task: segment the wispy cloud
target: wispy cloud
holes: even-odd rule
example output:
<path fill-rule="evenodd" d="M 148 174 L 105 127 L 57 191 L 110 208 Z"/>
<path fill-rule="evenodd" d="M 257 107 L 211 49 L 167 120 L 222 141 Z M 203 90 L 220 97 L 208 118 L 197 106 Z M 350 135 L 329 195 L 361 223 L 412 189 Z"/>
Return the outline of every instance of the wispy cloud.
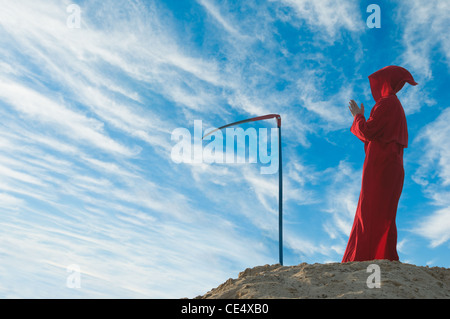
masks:
<path fill-rule="evenodd" d="M 420 223 L 414 230 L 418 234 L 425 237 L 430 241 L 430 245 L 434 248 L 447 242 L 450 240 L 450 207 L 444 207 L 446 208 L 439 209 L 435 211 L 430 215 L 422 219 Z M 448 196 L 448 193 L 445 195 Z"/>
<path fill-rule="evenodd" d="M 422 186 L 428 198 L 432 200 L 432 204 L 436 207 L 431 214 L 421 218 L 414 230 L 415 232 L 428 239 L 433 247 L 443 244 L 449 240 L 450 228 L 450 216 L 449 212 L 450 204 L 449 196 L 450 192 L 450 143 L 447 138 L 450 133 L 448 125 L 448 121 L 450 121 L 450 108 L 446 108 L 435 121 L 427 125 L 420 133 L 415 141 L 416 145 L 420 145 L 424 151 L 419 161 L 420 166 L 416 171 L 413 176 L 414 181 Z"/>
<path fill-rule="evenodd" d="M 406 19 L 408 22 L 404 24 L 405 28 L 403 35 L 403 41 L 406 48 L 403 55 L 404 62 L 417 74 L 419 74 L 421 79 L 427 80 L 432 77 L 433 69 L 433 51 L 436 50 L 443 52 L 448 66 L 450 66 L 450 55 L 449 36 L 446 30 L 448 27 L 448 19 L 446 18 L 450 12 L 450 6 L 448 2 L 444 1 L 435 0 L 425 3 L 416 0 L 414 1 L 402 1 L 397 19 Z"/>
<path fill-rule="evenodd" d="M 241 34 L 231 22 L 227 21 L 227 19 L 220 12 L 219 8 L 214 5 L 214 3 L 208 0 L 200 0 L 198 1 L 207 11 L 223 28 L 224 29 L 232 35 L 234 36 L 243 37 Z"/>
<path fill-rule="evenodd" d="M 426 3 L 419 1 L 401 1 L 396 19 L 404 28 L 402 35 L 402 42 L 405 48 L 401 56 L 401 63 L 411 71 L 419 85 L 412 90 L 404 90 L 398 95 L 404 103 L 406 113 L 410 114 L 418 112 L 424 106 L 435 106 L 437 102 L 432 96 L 432 92 L 436 89 L 432 83 L 434 73 L 438 72 L 434 64 L 436 52 L 442 52 L 448 68 L 450 70 L 450 40 L 447 30 L 449 26 L 447 17 L 450 13 L 450 5 L 445 1 L 433 0 Z M 405 24 L 400 22 L 406 20 Z"/>
<path fill-rule="evenodd" d="M 341 31 L 360 32 L 364 29 L 364 22 L 358 14 L 359 12 L 355 2 L 351 1 L 340 1 L 339 3 L 329 0 L 322 0 L 318 1 L 308 0 L 282 0 L 281 3 L 293 9 L 294 13 L 293 17 L 284 14 L 285 19 L 295 24 L 308 27 L 317 32 L 321 40 L 332 42 L 338 38 Z"/>
<path fill-rule="evenodd" d="M 79 140 L 85 141 L 100 149 L 128 156 L 130 156 L 136 152 L 108 137 L 103 131 L 103 123 L 73 111 L 69 108 L 60 103 L 51 100 L 37 92 L 17 83 L 10 79 L 2 78 L 0 88 L 0 98 L 6 103 L 14 107 L 17 111 L 33 120 L 39 121 L 43 124 L 49 124 L 57 128 L 61 133 L 71 137 L 75 137 Z"/>

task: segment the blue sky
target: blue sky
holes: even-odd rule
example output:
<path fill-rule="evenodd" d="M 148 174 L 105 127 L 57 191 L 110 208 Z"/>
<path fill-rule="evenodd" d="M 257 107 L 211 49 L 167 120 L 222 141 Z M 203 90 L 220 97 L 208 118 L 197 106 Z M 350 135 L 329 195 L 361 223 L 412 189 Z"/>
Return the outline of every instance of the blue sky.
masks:
<path fill-rule="evenodd" d="M 398 94 L 407 114 L 410 144 L 404 155 L 406 177 L 397 215 L 399 260 L 418 265 L 450 267 L 450 115 L 448 82 L 450 67 L 449 4 L 446 0 L 364 1 L 299 0 L 259 1 L 179 0 L 163 1 L 80 1 L 80 28 L 70 28 L 69 1 L 2 1 L 0 18 L 0 297 L 51 298 L 176 298 L 200 295 L 246 268 L 278 262 L 277 174 L 260 174 L 261 163 L 229 164 L 177 164 L 171 159 L 172 133 L 177 127 L 193 131 L 194 120 L 201 120 L 206 128 L 269 113 L 281 113 L 283 130 L 284 224 L 284 264 L 339 262 L 345 249 L 359 194 L 364 156 L 363 144 L 348 131 L 353 120 L 346 105 L 351 98 L 366 105 L 366 116 L 373 105 L 367 76 L 386 65 L 402 65 L 412 73 L 419 86 L 407 86 Z M 381 8 L 381 29 L 368 29 L 366 7 L 373 2 Z M 70 288 L 66 285 L 71 264 L 80 267 L 80 288 Z M 275 120 L 252 125 L 256 128 L 275 127 Z"/>

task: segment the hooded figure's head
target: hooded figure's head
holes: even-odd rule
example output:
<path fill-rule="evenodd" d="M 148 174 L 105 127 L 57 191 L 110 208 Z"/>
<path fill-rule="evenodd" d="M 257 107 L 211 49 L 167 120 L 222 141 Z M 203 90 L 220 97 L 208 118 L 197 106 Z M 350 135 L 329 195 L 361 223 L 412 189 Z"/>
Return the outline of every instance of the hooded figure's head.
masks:
<path fill-rule="evenodd" d="M 394 95 L 401 90 L 406 82 L 412 85 L 417 85 L 409 71 L 403 68 L 403 67 L 391 65 L 383 68 L 370 75 L 369 78 L 371 89 L 372 95 L 376 103 L 382 98 L 390 95 Z"/>

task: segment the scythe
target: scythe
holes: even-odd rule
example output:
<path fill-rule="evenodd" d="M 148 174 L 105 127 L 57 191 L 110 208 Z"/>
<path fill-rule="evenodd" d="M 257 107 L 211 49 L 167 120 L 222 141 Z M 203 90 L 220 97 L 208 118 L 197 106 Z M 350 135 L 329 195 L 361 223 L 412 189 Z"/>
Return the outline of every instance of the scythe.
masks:
<path fill-rule="evenodd" d="M 245 123 L 252 122 L 274 118 L 276 118 L 277 122 L 278 131 L 279 163 L 279 169 L 278 173 L 279 177 L 279 261 L 280 265 L 283 265 L 283 240 L 282 217 L 282 158 L 281 135 L 281 116 L 278 114 L 269 114 L 267 115 L 261 116 L 239 121 L 222 126 L 213 130 L 207 134 L 203 136 L 202 140 L 203 139 L 211 134 L 215 132 L 223 129 L 229 127 Z"/>

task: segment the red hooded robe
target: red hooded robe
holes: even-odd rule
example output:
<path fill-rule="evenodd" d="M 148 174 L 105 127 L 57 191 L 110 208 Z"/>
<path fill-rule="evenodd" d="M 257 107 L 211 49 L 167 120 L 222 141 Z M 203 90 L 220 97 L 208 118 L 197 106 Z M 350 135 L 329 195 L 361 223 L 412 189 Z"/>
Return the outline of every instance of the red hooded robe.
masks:
<path fill-rule="evenodd" d="M 368 120 L 361 114 L 356 115 L 351 128 L 351 132 L 364 142 L 366 156 L 363 167 L 361 190 L 353 225 L 342 262 L 371 260 L 378 259 L 399 260 L 396 248 L 397 240 L 397 233 L 395 221 L 398 203 L 402 191 L 404 179 L 403 156 L 403 149 L 408 146 L 408 137 L 406 117 L 402 106 L 396 95 L 402 88 L 406 82 L 412 85 L 417 85 L 412 76 L 406 69 L 398 66 L 388 66 L 368 76 L 373 97 L 376 103 L 372 109 Z"/>

